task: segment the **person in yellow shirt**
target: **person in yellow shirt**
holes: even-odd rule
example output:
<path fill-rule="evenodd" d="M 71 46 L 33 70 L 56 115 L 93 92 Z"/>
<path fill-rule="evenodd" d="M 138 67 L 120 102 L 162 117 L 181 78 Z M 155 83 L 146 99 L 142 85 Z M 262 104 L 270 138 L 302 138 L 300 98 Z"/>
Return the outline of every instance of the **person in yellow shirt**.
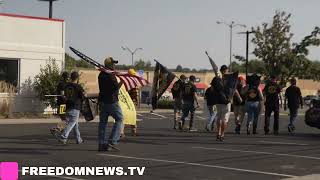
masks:
<path fill-rule="evenodd" d="M 128 93 L 132 100 L 136 108 L 138 107 L 139 103 L 139 90 L 138 88 L 134 88 L 129 91 L 128 92 Z M 132 130 L 131 131 L 133 136 L 136 136 L 137 134 L 137 124 L 135 125 L 131 125 Z M 123 123 L 121 131 L 121 137 L 124 138 L 125 136 L 124 132 L 125 124 Z M 137 75 L 136 71 L 133 69 L 129 69 L 128 72 L 131 75 Z"/>

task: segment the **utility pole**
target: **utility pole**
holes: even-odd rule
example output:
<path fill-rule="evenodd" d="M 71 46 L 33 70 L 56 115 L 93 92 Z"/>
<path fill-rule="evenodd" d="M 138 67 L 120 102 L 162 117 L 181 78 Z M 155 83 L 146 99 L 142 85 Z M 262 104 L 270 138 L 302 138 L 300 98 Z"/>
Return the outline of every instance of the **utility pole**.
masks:
<path fill-rule="evenodd" d="M 230 28 L 230 42 L 229 57 L 230 64 L 229 67 L 231 72 L 232 70 L 232 40 L 233 28 L 237 26 L 239 26 L 245 28 L 246 28 L 246 25 L 242 24 L 236 24 L 233 20 L 231 23 L 227 23 L 223 21 L 219 21 L 215 22 L 218 24 L 222 24 L 225 25 Z"/>
<path fill-rule="evenodd" d="M 122 50 L 127 51 L 129 51 L 131 54 L 132 67 L 134 67 L 134 54 L 139 50 L 143 50 L 143 48 L 137 48 L 133 51 L 129 48 L 125 46 L 126 47 L 121 46 Z"/>
<path fill-rule="evenodd" d="M 249 35 L 252 33 L 254 33 L 254 31 L 248 31 L 244 32 L 241 32 L 237 34 L 246 34 L 246 76 L 248 76 L 248 68 L 249 54 Z"/>
<path fill-rule="evenodd" d="M 53 6 L 53 2 L 58 0 L 38 0 L 40 1 L 44 1 L 49 2 L 49 18 L 51 19 L 52 18 Z"/>

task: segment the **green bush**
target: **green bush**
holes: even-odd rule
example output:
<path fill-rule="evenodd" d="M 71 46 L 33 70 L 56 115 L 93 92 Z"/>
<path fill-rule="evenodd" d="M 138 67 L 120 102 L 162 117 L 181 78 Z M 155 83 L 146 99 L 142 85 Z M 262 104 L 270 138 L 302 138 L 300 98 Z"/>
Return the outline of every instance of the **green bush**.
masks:
<path fill-rule="evenodd" d="M 38 94 L 39 99 L 45 103 L 45 105 L 49 105 L 52 107 L 56 107 L 56 102 L 55 97 L 47 97 L 44 95 L 55 95 L 57 86 L 60 80 L 60 70 L 55 60 L 53 59 L 49 59 L 49 61 L 45 66 L 40 68 L 40 72 L 39 74 L 35 76 L 34 83 L 33 85 L 35 90 Z"/>
<path fill-rule="evenodd" d="M 159 100 L 158 103 L 158 108 L 161 109 L 173 109 L 174 107 L 174 101 L 172 100 Z"/>

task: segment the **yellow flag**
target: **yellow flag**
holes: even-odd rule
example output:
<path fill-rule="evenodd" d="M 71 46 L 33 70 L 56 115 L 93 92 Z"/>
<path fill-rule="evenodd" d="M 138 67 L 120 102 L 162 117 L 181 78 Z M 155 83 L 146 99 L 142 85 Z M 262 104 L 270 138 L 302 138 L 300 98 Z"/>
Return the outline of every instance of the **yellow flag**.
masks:
<path fill-rule="evenodd" d="M 124 120 L 123 118 L 123 120 L 125 125 L 136 125 L 136 116 L 137 118 L 135 106 L 127 91 L 126 91 L 124 86 L 121 86 L 119 93 L 118 99 L 119 97 L 119 103 L 122 110 Z"/>

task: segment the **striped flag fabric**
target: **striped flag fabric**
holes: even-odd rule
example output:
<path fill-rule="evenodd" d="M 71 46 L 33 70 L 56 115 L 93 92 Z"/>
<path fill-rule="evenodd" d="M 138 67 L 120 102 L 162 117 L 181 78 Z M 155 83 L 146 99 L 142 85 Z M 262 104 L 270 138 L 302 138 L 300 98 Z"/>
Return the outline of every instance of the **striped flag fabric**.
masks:
<path fill-rule="evenodd" d="M 142 77 L 134 75 L 132 75 L 128 73 L 124 73 L 112 70 L 107 68 L 96 61 L 77 50 L 72 47 L 70 47 L 71 50 L 83 60 L 90 64 L 94 65 L 99 71 L 103 71 L 103 72 L 115 74 L 115 76 L 117 76 L 124 85 L 126 90 L 129 91 L 134 88 L 137 88 L 142 87 L 148 84 L 149 82 Z"/>
<path fill-rule="evenodd" d="M 116 75 L 124 85 L 126 90 L 129 91 L 132 89 L 142 87 L 148 84 L 148 81 L 141 77 L 140 76 L 132 75 L 128 73 L 117 73 Z"/>

